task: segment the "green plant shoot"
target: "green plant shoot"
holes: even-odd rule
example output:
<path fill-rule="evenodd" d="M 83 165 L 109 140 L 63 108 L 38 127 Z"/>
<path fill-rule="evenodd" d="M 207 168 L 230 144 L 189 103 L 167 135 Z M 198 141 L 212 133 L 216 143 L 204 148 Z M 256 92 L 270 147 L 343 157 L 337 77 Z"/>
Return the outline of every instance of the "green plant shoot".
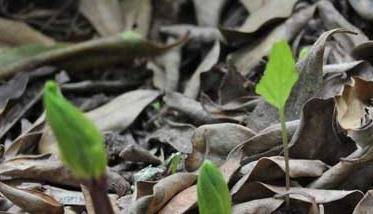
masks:
<path fill-rule="evenodd" d="M 77 178 L 82 179 L 95 179 L 104 175 L 107 161 L 105 149 L 103 141 L 103 137 L 95 125 L 77 108 L 64 98 L 60 92 L 56 83 L 52 81 L 48 81 L 45 85 L 44 90 L 44 107 L 46 111 L 46 119 L 52 130 L 57 140 L 61 159 Z"/>
<path fill-rule="evenodd" d="M 231 198 L 229 190 L 227 185 L 223 177 L 223 176 L 219 170 L 212 162 L 207 160 L 202 165 L 199 173 L 197 185 L 198 202 L 199 212 L 201 214 L 231 214 Z"/>
<path fill-rule="evenodd" d="M 281 41 L 274 44 L 272 48 L 268 63 L 267 63 L 264 75 L 256 87 L 256 93 L 264 97 L 266 101 L 278 109 L 281 126 L 282 138 L 284 150 L 285 165 L 286 179 L 286 187 L 287 191 L 290 187 L 289 168 L 288 140 L 287 135 L 285 113 L 285 108 L 286 102 L 291 92 L 292 88 L 298 79 L 298 73 L 295 67 L 295 63 L 290 47 L 286 41 Z M 287 205 L 289 205 L 289 197 L 286 198 Z"/>

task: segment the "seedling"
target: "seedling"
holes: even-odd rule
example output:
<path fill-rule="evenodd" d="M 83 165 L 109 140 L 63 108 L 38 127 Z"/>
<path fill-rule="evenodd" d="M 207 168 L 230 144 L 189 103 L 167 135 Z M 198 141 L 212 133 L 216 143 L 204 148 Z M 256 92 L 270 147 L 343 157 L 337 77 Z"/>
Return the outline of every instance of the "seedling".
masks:
<path fill-rule="evenodd" d="M 107 161 L 105 149 L 102 135 L 95 125 L 78 109 L 67 100 L 63 96 L 60 92 L 56 83 L 52 81 L 48 81 L 45 85 L 44 90 L 44 105 L 46 112 L 46 118 L 57 140 L 61 159 L 70 170 L 75 177 L 80 180 L 82 184 L 86 186 L 91 196 L 94 208 L 96 213 L 109 214 L 113 213 L 112 207 L 106 192 L 106 181 L 105 174 Z"/>
<path fill-rule="evenodd" d="M 231 214 L 231 198 L 229 190 L 227 185 L 221 173 L 217 167 L 210 161 L 205 161 L 202 166 L 199 173 L 197 185 L 198 202 L 199 214 Z"/>
<path fill-rule="evenodd" d="M 295 62 L 290 48 L 286 41 L 281 41 L 274 44 L 265 70 L 264 75 L 259 82 L 256 87 L 256 93 L 261 95 L 270 104 L 278 109 L 279 117 L 281 124 L 281 128 L 282 138 L 284 150 L 285 166 L 286 182 L 286 189 L 289 190 L 290 189 L 289 166 L 289 160 L 288 143 L 286 125 L 285 112 L 285 108 L 286 102 L 290 94 L 292 88 L 298 79 L 298 73 L 295 67 Z M 287 206 L 289 206 L 289 198 L 287 195 L 286 202 Z"/>

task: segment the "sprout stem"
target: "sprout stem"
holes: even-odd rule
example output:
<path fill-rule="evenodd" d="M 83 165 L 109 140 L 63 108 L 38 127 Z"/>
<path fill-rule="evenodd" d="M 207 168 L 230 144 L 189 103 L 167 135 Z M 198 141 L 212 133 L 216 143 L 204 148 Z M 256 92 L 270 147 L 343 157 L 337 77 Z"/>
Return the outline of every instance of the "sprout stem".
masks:
<path fill-rule="evenodd" d="M 105 177 L 101 177 L 101 178 L 83 181 L 82 183 L 87 189 L 90 195 L 95 214 L 114 214 L 114 212 L 109 198 L 107 194 L 107 186 L 106 179 Z"/>
<path fill-rule="evenodd" d="M 286 191 L 289 191 L 290 189 L 290 182 L 289 171 L 290 173 L 289 166 L 289 159 L 288 140 L 285 115 L 284 107 L 283 107 L 279 109 L 279 114 L 281 125 L 281 129 L 283 145 L 284 153 L 285 165 L 285 169 Z M 289 195 L 287 195 L 285 199 L 287 208 L 291 207 L 290 206 L 290 202 Z"/>

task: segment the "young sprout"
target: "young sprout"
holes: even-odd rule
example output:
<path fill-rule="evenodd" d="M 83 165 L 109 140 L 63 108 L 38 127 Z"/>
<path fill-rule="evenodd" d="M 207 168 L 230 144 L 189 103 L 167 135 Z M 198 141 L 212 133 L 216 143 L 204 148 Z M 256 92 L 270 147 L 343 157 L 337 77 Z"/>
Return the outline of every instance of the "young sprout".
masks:
<path fill-rule="evenodd" d="M 86 186 L 90 193 L 96 213 L 113 213 L 111 205 L 106 193 L 106 183 L 105 174 L 107 162 L 103 137 L 95 125 L 78 109 L 63 97 L 56 83 L 52 81 L 48 81 L 45 85 L 44 90 L 44 95 L 43 99 L 46 112 L 46 119 L 56 138 L 60 153 L 60 157 L 64 163 L 71 171 L 74 176 L 80 180 Z"/>
<path fill-rule="evenodd" d="M 285 113 L 285 108 L 286 102 L 290 94 L 292 88 L 298 79 L 298 73 L 295 67 L 295 63 L 290 47 L 286 41 L 279 41 L 273 45 L 271 53 L 265 70 L 264 75 L 259 82 L 256 87 L 256 93 L 264 97 L 267 102 L 278 109 L 279 117 L 281 124 L 282 139 L 283 143 L 284 151 L 285 164 L 286 184 L 286 189 L 289 190 L 290 189 L 289 166 L 288 142 L 287 135 Z M 289 206 L 289 199 L 287 196 L 286 201 L 287 206 Z"/>
<path fill-rule="evenodd" d="M 219 170 L 212 162 L 207 160 L 203 164 L 200 169 L 197 184 L 198 203 L 199 213 L 202 214 L 231 214 L 231 198 L 229 190 L 223 176 Z"/>

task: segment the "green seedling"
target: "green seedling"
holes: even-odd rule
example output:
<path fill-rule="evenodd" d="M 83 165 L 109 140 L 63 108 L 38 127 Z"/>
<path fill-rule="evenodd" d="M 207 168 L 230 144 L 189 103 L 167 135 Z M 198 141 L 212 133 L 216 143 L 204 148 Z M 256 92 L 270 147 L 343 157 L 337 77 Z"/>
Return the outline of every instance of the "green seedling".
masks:
<path fill-rule="evenodd" d="M 199 214 L 231 214 L 231 198 L 229 190 L 227 185 L 221 173 L 217 167 L 210 161 L 205 161 L 201 167 L 198 178 L 197 186 L 198 202 Z"/>
<path fill-rule="evenodd" d="M 281 41 L 274 44 L 265 70 L 264 75 L 259 82 L 256 87 L 256 93 L 264 97 L 265 100 L 273 106 L 277 108 L 278 110 L 281 126 L 282 138 L 284 150 L 285 165 L 286 183 L 286 189 L 289 190 L 290 189 L 289 166 L 288 142 L 287 135 L 285 113 L 285 108 L 286 102 L 291 92 L 292 88 L 298 79 L 298 73 L 295 67 L 295 62 L 290 48 L 287 42 Z M 286 202 L 289 207 L 289 199 L 287 196 Z"/>
<path fill-rule="evenodd" d="M 43 99 L 46 112 L 46 119 L 56 138 L 60 154 L 60 158 L 71 171 L 74 176 L 82 182 L 87 188 L 91 196 L 96 213 L 113 213 L 111 205 L 106 193 L 106 183 L 105 174 L 107 162 L 103 136 L 97 128 L 82 112 L 62 96 L 56 83 L 52 81 L 48 81 L 45 85 L 44 90 L 44 95 Z"/>

